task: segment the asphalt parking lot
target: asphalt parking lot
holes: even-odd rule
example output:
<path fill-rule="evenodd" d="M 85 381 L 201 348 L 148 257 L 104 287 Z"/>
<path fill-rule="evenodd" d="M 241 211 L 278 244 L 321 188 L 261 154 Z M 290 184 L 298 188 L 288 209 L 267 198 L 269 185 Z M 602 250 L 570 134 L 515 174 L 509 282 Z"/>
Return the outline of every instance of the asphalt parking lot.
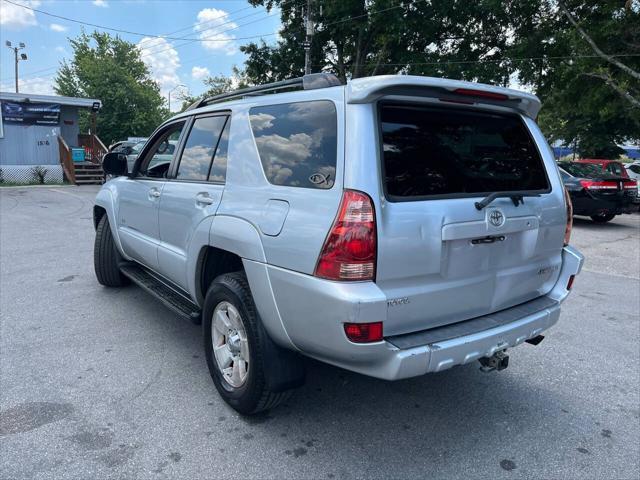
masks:
<path fill-rule="evenodd" d="M 93 274 L 93 229 L 90 212 L 97 187 L 0 188 L 0 479 L 79 478 L 325 478 L 640 478 L 640 214 L 618 217 L 609 224 L 597 225 L 588 220 L 576 220 L 572 242 L 587 256 L 585 267 L 564 307 L 561 319 L 538 347 L 524 345 L 512 350 L 509 369 L 483 375 L 474 364 L 419 378 L 393 383 L 376 380 L 310 361 L 307 383 L 288 403 L 258 418 L 242 418 L 219 399 L 209 376 L 202 351 L 200 328 L 179 319 L 136 286 L 109 290 L 98 285 Z"/>

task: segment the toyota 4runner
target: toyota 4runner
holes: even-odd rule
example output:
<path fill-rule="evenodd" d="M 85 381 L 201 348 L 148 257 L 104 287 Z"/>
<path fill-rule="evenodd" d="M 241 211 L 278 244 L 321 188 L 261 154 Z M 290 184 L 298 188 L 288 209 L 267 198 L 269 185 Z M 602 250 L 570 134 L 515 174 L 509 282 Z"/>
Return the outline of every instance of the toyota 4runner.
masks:
<path fill-rule="evenodd" d="M 249 414 L 273 407 L 304 381 L 303 355 L 373 377 L 390 380 L 412 377 L 479 360 L 484 371 L 507 367 L 506 349 L 524 343 L 539 344 L 543 332 L 558 321 L 561 306 L 582 266 L 583 256 L 568 244 L 573 216 L 553 155 L 534 120 L 541 105 L 535 96 L 515 90 L 464 82 L 413 76 L 384 76 L 356 79 L 343 86 L 331 74 L 316 74 L 207 98 L 162 124 L 149 139 L 129 170 L 125 154 L 107 153 L 102 166 L 112 178 L 100 190 L 94 206 L 96 276 L 101 285 L 118 287 L 132 280 L 176 312 L 202 325 L 206 359 L 214 384 L 224 400 L 241 413 Z"/>

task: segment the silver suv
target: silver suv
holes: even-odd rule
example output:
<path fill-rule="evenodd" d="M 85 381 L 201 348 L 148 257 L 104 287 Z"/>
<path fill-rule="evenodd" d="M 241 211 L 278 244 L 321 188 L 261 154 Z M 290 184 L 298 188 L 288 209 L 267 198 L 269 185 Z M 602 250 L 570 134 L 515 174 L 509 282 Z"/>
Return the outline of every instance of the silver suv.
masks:
<path fill-rule="evenodd" d="M 142 149 L 130 172 L 124 154 L 112 153 L 104 157 L 104 170 L 113 177 L 98 193 L 94 209 L 96 277 L 102 285 L 117 287 L 132 280 L 179 314 L 202 323 L 206 360 L 215 385 L 224 400 L 241 413 L 250 414 L 275 406 L 305 380 L 303 355 L 376 378 L 394 380 L 417 376 L 480 360 L 483 371 L 507 367 L 507 349 L 525 342 L 539 344 L 543 332 L 559 320 L 560 307 L 583 263 L 583 256 L 569 245 L 571 210 L 552 153 L 534 120 L 541 105 L 535 95 L 481 84 L 413 76 L 382 76 L 358 79 L 342 86 L 333 75 L 316 74 L 205 99 L 161 125 Z"/>

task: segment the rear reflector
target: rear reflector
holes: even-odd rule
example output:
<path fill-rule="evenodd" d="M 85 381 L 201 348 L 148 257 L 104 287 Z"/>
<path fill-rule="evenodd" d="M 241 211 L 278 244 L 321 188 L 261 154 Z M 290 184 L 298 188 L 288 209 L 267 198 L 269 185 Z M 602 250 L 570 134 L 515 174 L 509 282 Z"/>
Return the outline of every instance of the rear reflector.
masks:
<path fill-rule="evenodd" d="M 566 215 L 567 215 L 565 232 L 564 239 L 564 246 L 569 246 L 572 231 L 573 219 L 573 208 L 571 199 L 569 194 L 566 188 L 565 189 Z"/>
<path fill-rule="evenodd" d="M 356 343 L 369 343 L 382 341 L 383 337 L 383 322 L 374 322 L 372 323 L 345 323 L 344 326 L 345 334 L 350 341 Z"/>
<path fill-rule="evenodd" d="M 345 190 L 343 195 L 338 214 L 326 239 L 319 257 L 315 271 L 315 276 L 332 280 L 352 281 L 373 280 L 375 275 L 376 249 L 376 235 L 375 214 L 373 204 L 369 196 L 361 192 L 350 190 Z"/>
<path fill-rule="evenodd" d="M 618 189 L 618 183 L 613 181 L 601 181 L 585 180 L 581 180 L 580 183 L 583 188 L 590 190 L 614 190 Z"/>
<path fill-rule="evenodd" d="M 571 290 L 573 283 L 574 283 L 575 275 L 571 275 L 569 278 L 567 285 L 567 290 Z"/>
<path fill-rule="evenodd" d="M 453 90 L 454 93 L 461 95 L 471 96 L 485 98 L 495 100 L 503 101 L 508 100 L 509 97 L 507 95 L 498 93 L 485 91 L 481 90 L 461 88 Z"/>

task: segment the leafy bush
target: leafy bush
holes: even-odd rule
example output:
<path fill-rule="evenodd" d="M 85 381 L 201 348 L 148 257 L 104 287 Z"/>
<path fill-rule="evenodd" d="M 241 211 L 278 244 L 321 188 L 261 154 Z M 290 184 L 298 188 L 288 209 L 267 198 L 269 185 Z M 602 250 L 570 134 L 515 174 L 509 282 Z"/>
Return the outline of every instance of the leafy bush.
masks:
<path fill-rule="evenodd" d="M 41 184 L 45 184 L 45 179 L 48 172 L 48 170 L 40 166 L 36 166 L 31 169 L 31 173 L 33 178 L 37 183 Z"/>

